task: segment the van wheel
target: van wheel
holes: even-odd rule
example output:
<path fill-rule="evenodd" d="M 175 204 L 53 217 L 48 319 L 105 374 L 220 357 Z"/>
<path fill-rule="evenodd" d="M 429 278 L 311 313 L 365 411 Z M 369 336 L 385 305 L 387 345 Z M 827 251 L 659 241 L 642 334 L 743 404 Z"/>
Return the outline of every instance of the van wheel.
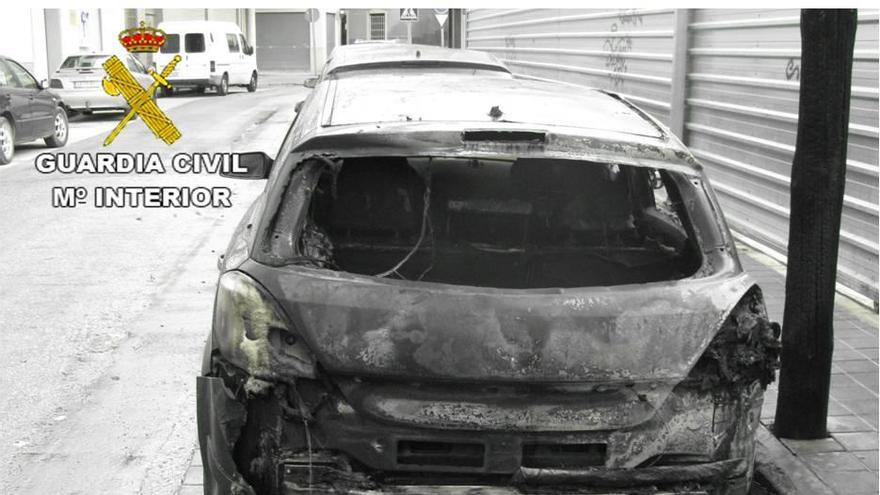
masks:
<path fill-rule="evenodd" d="M 69 130 L 67 115 L 63 108 L 58 107 L 56 109 L 52 134 L 44 138 L 46 145 L 51 148 L 63 147 L 67 143 Z"/>
<path fill-rule="evenodd" d="M 255 92 L 257 88 L 258 78 L 257 72 L 255 70 L 252 74 L 251 78 L 248 85 L 247 86 L 247 91 L 250 92 Z"/>
<path fill-rule="evenodd" d="M 8 164 L 13 158 L 15 148 L 14 144 L 15 130 L 12 122 L 4 117 L 0 117 L 0 165 Z"/>
<path fill-rule="evenodd" d="M 219 96 L 226 96 L 228 93 L 228 77 L 225 73 L 222 77 L 220 84 L 217 88 L 217 92 Z"/>

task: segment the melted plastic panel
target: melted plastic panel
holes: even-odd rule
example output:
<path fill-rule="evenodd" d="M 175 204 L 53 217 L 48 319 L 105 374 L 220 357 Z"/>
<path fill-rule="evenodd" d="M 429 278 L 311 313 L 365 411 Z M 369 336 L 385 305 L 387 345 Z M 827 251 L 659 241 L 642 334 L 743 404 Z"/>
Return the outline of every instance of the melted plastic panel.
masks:
<path fill-rule="evenodd" d="M 316 186 L 299 242 L 302 255 L 318 264 L 358 274 L 495 288 L 534 288 L 602 286 L 682 279 L 694 273 L 702 262 L 688 218 L 669 172 L 618 165 L 544 159 L 521 159 L 514 161 L 438 158 L 369 157 L 343 160 L 342 165 L 323 174 Z"/>

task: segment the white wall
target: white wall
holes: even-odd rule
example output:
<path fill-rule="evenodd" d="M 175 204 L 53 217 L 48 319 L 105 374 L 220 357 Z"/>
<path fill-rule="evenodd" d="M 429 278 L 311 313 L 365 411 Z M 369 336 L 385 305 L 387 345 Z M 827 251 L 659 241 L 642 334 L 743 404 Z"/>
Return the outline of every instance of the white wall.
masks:
<path fill-rule="evenodd" d="M 3 11 L 0 17 L 0 53 L 15 60 L 30 70 L 35 70 L 39 63 L 38 59 L 42 59 L 42 65 L 45 66 L 45 53 L 35 50 L 35 38 L 42 39 L 44 44 L 45 36 L 43 32 L 35 33 L 33 31 L 42 27 L 42 25 L 34 26 L 33 17 L 42 18 L 42 10 L 35 10 L 20 8 L 3 7 Z"/>

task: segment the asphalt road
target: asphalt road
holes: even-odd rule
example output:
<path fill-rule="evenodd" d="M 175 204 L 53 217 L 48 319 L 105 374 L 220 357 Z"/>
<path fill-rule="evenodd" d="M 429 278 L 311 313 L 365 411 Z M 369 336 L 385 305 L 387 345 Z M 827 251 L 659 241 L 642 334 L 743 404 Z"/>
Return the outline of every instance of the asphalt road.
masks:
<path fill-rule="evenodd" d="M 195 441 L 195 381 L 203 345 L 210 324 L 217 256 L 222 253 L 238 219 L 262 187 L 263 181 L 236 181 L 205 174 L 101 175 L 39 174 L 34 167 L 34 157 L 46 150 L 41 142 L 20 148 L 13 162 L 0 169 L 0 392 L 0 493 L 69 494 L 174 493 L 183 477 Z M 108 150 L 122 152 L 157 151 L 167 159 L 176 152 L 218 152 L 264 150 L 273 157 L 294 114 L 293 107 L 308 91 L 300 86 L 273 87 L 250 94 L 240 90 L 225 96 L 177 96 L 159 101 L 184 135 L 172 148 L 154 138 L 140 120 L 131 122 Z M 89 205 L 61 209 L 51 207 L 52 186 L 117 186 L 121 185 L 194 186 L 230 186 L 233 192 L 231 208 L 146 208 L 96 209 Z M 101 150 L 101 142 L 121 116 L 76 117 L 71 123 L 71 140 L 63 152 L 93 153 Z"/>

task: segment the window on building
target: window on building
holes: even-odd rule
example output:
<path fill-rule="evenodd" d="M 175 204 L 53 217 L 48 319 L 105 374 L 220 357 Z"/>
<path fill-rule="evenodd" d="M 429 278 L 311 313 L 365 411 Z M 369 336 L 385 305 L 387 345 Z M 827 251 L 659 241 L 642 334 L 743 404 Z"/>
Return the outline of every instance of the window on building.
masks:
<path fill-rule="evenodd" d="M 184 39 L 185 51 L 188 53 L 200 53 L 205 52 L 205 39 L 204 34 L 200 33 L 187 33 Z"/>
<path fill-rule="evenodd" d="M 370 13 L 370 40 L 384 40 L 386 37 L 386 21 L 384 13 Z"/>

